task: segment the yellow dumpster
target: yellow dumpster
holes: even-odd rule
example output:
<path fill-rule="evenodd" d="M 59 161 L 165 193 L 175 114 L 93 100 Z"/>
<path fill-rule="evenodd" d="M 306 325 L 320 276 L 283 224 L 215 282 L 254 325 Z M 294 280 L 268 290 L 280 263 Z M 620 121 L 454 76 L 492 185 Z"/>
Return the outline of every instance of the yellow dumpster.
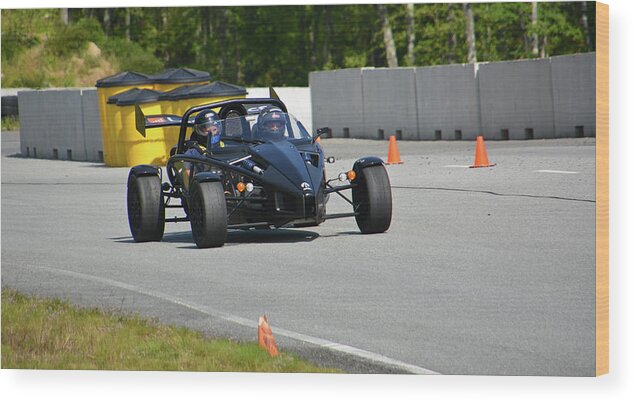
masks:
<path fill-rule="evenodd" d="M 210 74 L 206 72 L 201 71 L 188 68 L 172 68 L 151 76 L 154 83 L 153 89 L 166 92 L 178 87 L 185 85 L 202 84 L 209 83 L 210 79 Z"/>
<path fill-rule="evenodd" d="M 138 91 L 137 87 L 109 97 L 106 103 L 106 114 L 108 118 L 107 128 L 109 133 L 107 137 L 109 141 L 108 152 L 109 158 L 105 158 L 106 152 L 104 151 L 104 160 L 107 166 L 118 167 L 128 166 L 127 163 L 126 147 L 121 137 L 123 130 L 121 115 L 121 108 L 117 107 L 116 103 L 121 95 L 126 95 L 132 90 Z M 104 148 L 105 150 L 105 141 L 104 143 Z"/>
<path fill-rule="evenodd" d="M 146 89 L 133 89 L 119 95 L 116 103 L 120 118 L 121 130 L 118 136 L 118 145 L 122 145 L 125 150 L 125 166 L 133 166 L 141 164 L 165 165 L 169 155 L 166 152 L 164 130 L 159 128 L 146 131 L 146 136 L 144 137 L 136 130 L 135 109 L 135 105 L 138 105 L 146 116 L 151 115 L 161 114 L 161 105 L 158 99 L 162 92 Z"/>
<path fill-rule="evenodd" d="M 135 87 L 150 89 L 153 87 L 153 81 L 145 74 L 134 72 L 123 72 L 98 80 L 96 83 L 98 98 L 102 131 L 103 152 L 105 164 L 109 166 L 122 166 L 117 159 L 120 156 L 114 148 L 115 138 L 115 130 L 113 126 L 115 124 L 115 113 L 116 109 L 113 104 L 108 105 L 107 101 L 111 97 Z"/>
<path fill-rule="evenodd" d="M 180 107 L 178 100 L 180 96 L 184 94 L 192 88 L 192 84 L 178 87 L 166 92 L 161 93 L 159 100 L 161 107 L 161 114 L 171 114 L 181 116 L 184 112 Z M 165 142 L 166 152 L 168 155 L 173 147 L 177 145 L 180 128 L 179 126 L 172 127 L 163 127 Z"/>
<path fill-rule="evenodd" d="M 180 100 L 178 101 L 180 110 L 184 113 L 189 108 L 206 104 L 230 99 L 245 98 L 247 94 L 246 88 L 240 86 L 219 81 L 215 81 L 209 84 L 192 86 L 188 91 L 178 96 Z"/>

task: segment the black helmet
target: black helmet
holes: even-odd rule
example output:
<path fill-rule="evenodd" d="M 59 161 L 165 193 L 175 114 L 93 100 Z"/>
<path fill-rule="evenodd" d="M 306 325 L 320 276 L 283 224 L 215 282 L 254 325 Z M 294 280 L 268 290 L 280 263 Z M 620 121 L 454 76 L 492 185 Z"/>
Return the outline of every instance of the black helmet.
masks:
<path fill-rule="evenodd" d="M 259 130 L 263 135 L 275 138 L 275 137 L 280 138 L 284 135 L 286 123 L 283 111 L 276 107 L 269 107 L 262 110 L 258 118 L 258 124 Z"/>
<path fill-rule="evenodd" d="M 215 144 L 220 140 L 220 136 L 222 132 L 222 126 L 221 121 L 217 113 L 210 109 L 203 109 L 197 115 L 194 122 L 194 131 L 200 136 L 207 138 L 211 133 L 210 140 L 211 144 Z"/>

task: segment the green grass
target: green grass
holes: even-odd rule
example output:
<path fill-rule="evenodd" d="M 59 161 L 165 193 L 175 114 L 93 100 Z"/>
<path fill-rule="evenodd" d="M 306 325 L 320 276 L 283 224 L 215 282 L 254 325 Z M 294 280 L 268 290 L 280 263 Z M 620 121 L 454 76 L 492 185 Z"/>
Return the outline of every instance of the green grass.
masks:
<path fill-rule="evenodd" d="M 319 368 L 295 356 L 283 352 L 275 358 L 271 357 L 255 343 L 237 343 L 222 339 L 210 339 L 195 331 L 180 327 L 161 325 L 155 320 L 144 319 L 138 316 L 76 307 L 64 301 L 27 296 L 5 287 L 2 291 L 2 340 L 1 348 L 2 368 L 41 369 L 68 369 L 194 371 L 239 372 L 318 372 L 334 373 L 338 370 Z"/>
<path fill-rule="evenodd" d="M 16 131 L 20 129 L 20 125 L 19 118 L 16 116 L 5 116 L 1 118 L 1 131 Z"/>

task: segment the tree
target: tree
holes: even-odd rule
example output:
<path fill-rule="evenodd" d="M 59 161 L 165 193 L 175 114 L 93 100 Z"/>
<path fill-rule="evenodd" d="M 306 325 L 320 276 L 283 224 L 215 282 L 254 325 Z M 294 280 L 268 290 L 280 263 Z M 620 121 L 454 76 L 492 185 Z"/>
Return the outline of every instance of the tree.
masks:
<path fill-rule="evenodd" d="M 130 8 L 125 8 L 125 36 L 127 41 L 130 41 L 130 31 L 131 17 Z"/>
<path fill-rule="evenodd" d="M 456 62 L 457 35 L 457 29 L 451 29 L 447 36 L 448 44 L 449 49 L 447 53 L 447 63 L 452 64 Z M 448 10 L 447 22 L 452 28 L 455 24 L 456 19 L 453 4 L 447 4 Z"/>
<path fill-rule="evenodd" d="M 111 20 L 110 9 L 108 8 L 104 8 L 103 17 L 103 24 L 104 32 L 108 35 L 111 31 Z"/>
<path fill-rule="evenodd" d="M 326 30 L 323 42 L 323 53 L 324 65 L 330 65 L 332 61 L 332 54 L 330 46 L 330 41 L 332 40 L 333 36 L 332 20 L 330 12 L 330 7 L 324 5 L 322 8 L 325 22 Z"/>
<path fill-rule="evenodd" d="M 415 15 L 414 3 L 406 3 L 406 15 L 407 37 L 407 56 L 406 60 L 408 65 L 412 66 L 416 64 L 415 50 L 416 30 L 414 14 Z"/>
<path fill-rule="evenodd" d="M 68 25 L 69 21 L 69 12 L 68 8 L 61 8 L 60 11 L 60 16 L 61 20 L 64 25 Z"/>
<path fill-rule="evenodd" d="M 472 64 L 477 62 L 476 43 L 473 12 L 472 11 L 470 3 L 463 3 L 463 9 L 465 17 L 466 22 L 465 29 L 465 34 L 467 42 L 468 48 L 468 63 Z"/>
<path fill-rule="evenodd" d="M 383 38 L 385 47 L 385 51 L 387 63 L 390 68 L 394 67 L 398 67 L 398 61 L 396 52 L 396 48 L 393 37 L 392 30 L 387 9 L 385 5 L 379 4 L 377 7 L 382 22 Z"/>
<path fill-rule="evenodd" d="M 537 2 L 532 2 L 531 24 L 532 32 L 533 30 L 532 37 L 532 55 L 536 58 L 539 53 L 539 42 L 538 44 L 539 39 L 537 30 L 538 18 L 538 6 Z"/>
<path fill-rule="evenodd" d="M 588 20 L 587 2 L 583 1 L 581 4 L 581 21 L 584 33 L 587 51 L 590 52 L 593 48 L 590 32 Z"/>
<path fill-rule="evenodd" d="M 594 51 L 595 19 L 595 2 L 576 2 L 538 3 L 534 2 L 493 3 L 376 5 L 366 4 L 278 6 L 215 6 L 211 7 L 129 8 L 2 10 L 2 69 L 17 60 L 25 49 L 36 46 L 48 47 L 54 37 L 66 49 L 83 48 L 72 41 L 97 40 L 90 23 L 91 18 L 98 20 L 106 37 L 96 42 L 107 55 L 114 55 L 121 68 L 150 72 L 169 67 L 190 67 L 209 72 L 212 78 L 245 85 L 307 85 L 309 71 L 370 66 L 426 65 L 508 60 Z M 63 16 L 68 11 L 68 25 L 64 25 Z"/>

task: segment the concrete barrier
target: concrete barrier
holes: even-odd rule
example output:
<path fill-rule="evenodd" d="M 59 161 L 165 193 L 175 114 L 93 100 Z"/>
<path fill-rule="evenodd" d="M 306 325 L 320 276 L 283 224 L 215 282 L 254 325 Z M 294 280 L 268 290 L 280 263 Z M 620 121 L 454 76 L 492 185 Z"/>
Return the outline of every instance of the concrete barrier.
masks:
<path fill-rule="evenodd" d="M 75 89 L 28 91 L 18 93 L 18 98 L 20 114 L 20 139 L 22 155 L 31 157 L 55 159 L 85 161 L 86 159 L 81 101 L 81 90 Z"/>
<path fill-rule="evenodd" d="M 310 88 L 282 87 L 275 89 L 290 110 L 311 132 L 321 127 L 330 127 L 334 137 L 386 139 L 392 134 L 407 140 L 461 139 L 471 140 L 481 133 L 488 139 L 517 139 L 596 136 L 595 52 L 534 60 L 411 68 L 386 69 L 362 68 L 313 72 L 309 74 Z M 31 157 L 103 162 L 103 148 L 96 90 L 92 88 L 77 89 L 33 90 L 2 89 L 2 97 L 17 95 L 21 130 L 21 155 Z M 249 97 L 269 97 L 268 88 L 248 88 Z"/>
<path fill-rule="evenodd" d="M 475 78 L 475 65 L 450 65 L 416 68 L 416 88 L 419 138 L 426 140 L 439 140 L 474 139 L 480 133 L 479 118 L 479 98 L 477 94 L 477 82 Z"/>
<path fill-rule="evenodd" d="M 534 60 L 425 67 L 415 68 L 413 84 L 410 79 L 410 69 L 355 69 L 313 72 L 309 76 L 314 127 L 330 126 L 335 137 L 343 136 L 342 131 L 352 138 L 379 138 L 382 131 L 384 137 L 399 131 L 403 139 L 446 140 L 460 139 L 471 140 L 481 133 L 488 139 L 519 139 L 590 136 L 595 136 L 596 113 L 595 108 L 595 52 Z M 415 105 L 415 113 L 411 114 L 410 105 Z M 411 100 L 412 90 L 415 94 L 415 101 Z M 390 105 L 381 110 L 380 104 Z"/>
<path fill-rule="evenodd" d="M 553 99 L 551 79 L 550 59 L 540 59 L 509 62 L 485 63 L 479 65 L 478 77 L 483 135 L 487 139 L 512 139 L 555 138 Z"/>
<path fill-rule="evenodd" d="M 85 89 L 81 91 L 81 101 L 83 124 L 83 133 L 85 141 L 85 145 L 86 161 L 103 162 L 103 155 L 102 134 L 100 117 L 98 103 L 98 98 L 96 89 Z"/>
<path fill-rule="evenodd" d="M 552 57 L 551 61 L 555 125 L 555 137 L 596 137 L 596 53 L 588 53 L 569 56 Z"/>
<path fill-rule="evenodd" d="M 399 68 L 394 69 L 382 68 L 362 70 L 363 112 L 364 126 L 365 130 L 363 138 L 388 139 L 390 135 L 395 135 L 397 139 L 418 140 L 418 130 L 416 96 L 416 81 L 414 68 Z"/>
<path fill-rule="evenodd" d="M 20 91 L 18 97 L 18 109 L 22 111 L 20 115 L 20 151 L 22 156 L 27 157 L 37 157 L 37 148 L 40 147 L 40 156 L 48 148 L 47 143 L 47 138 L 39 127 L 39 119 L 26 117 L 38 112 L 38 100 L 43 98 L 39 95 L 31 95 L 26 91 Z"/>
<path fill-rule="evenodd" d="M 20 142 L 22 155 L 28 157 L 99 162 L 103 162 L 102 130 L 99 113 L 97 91 L 93 88 L 76 88 L 78 89 L 34 90 L 16 91 L 22 112 L 20 116 L 21 130 Z M 312 113 L 310 99 L 310 87 L 283 87 L 275 89 L 279 96 L 287 105 L 290 112 L 303 122 L 306 128 L 312 131 Z M 249 97 L 269 97 L 268 88 L 249 88 Z"/>
<path fill-rule="evenodd" d="M 313 72 L 309 73 L 309 82 L 311 91 L 312 125 L 315 129 L 325 127 L 331 127 L 333 137 L 368 138 L 365 130 L 363 114 L 362 69 L 343 69 L 339 70 Z M 365 73 L 372 69 L 363 69 Z"/>

